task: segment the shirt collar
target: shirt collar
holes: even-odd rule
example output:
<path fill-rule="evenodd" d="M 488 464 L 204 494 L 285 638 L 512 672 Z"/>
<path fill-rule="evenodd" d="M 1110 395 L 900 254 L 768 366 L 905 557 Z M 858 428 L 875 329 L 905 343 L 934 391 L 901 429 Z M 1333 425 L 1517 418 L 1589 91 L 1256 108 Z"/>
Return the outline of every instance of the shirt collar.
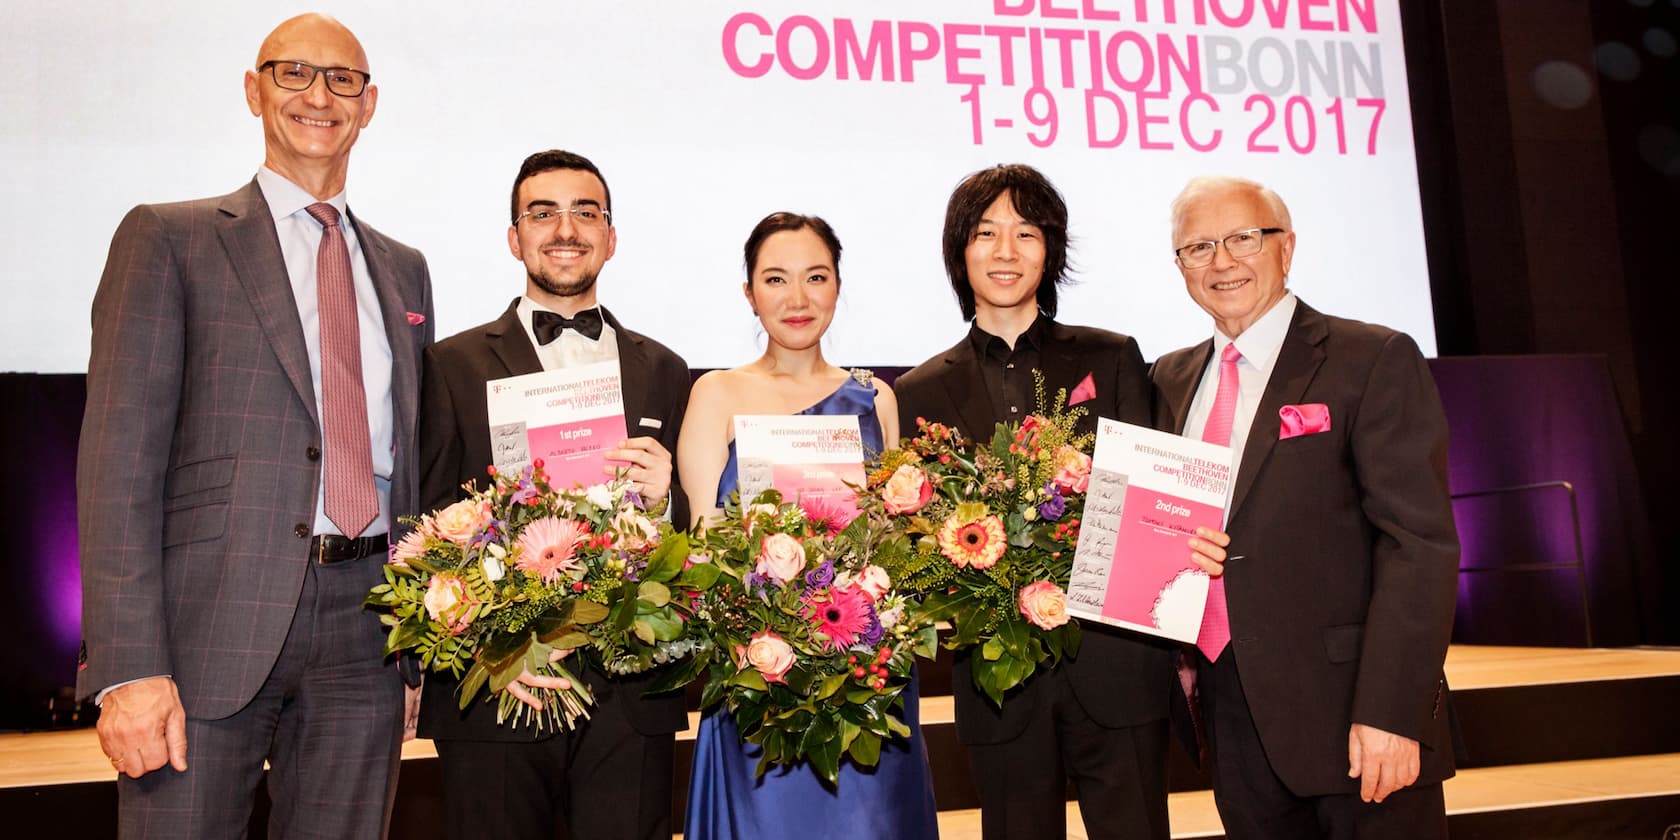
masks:
<path fill-rule="evenodd" d="M 276 223 L 291 216 L 319 201 L 298 185 L 264 165 L 260 168 L 255 178 Z M 347 203 L 346 192 L 342 190 L 325 201 L 337 209 L 341 219 L 347 217 Z"/>
<path fill-rule="evenodd" d="M 1040 312 L 1032 323 L 1018 338 L 1013 349 L 1017 351 L 1028 349 L 1035 351 L 1041 350 L 1044 335 L 1048 328 L 1049 317 Z M 977 319 L 970 324 L 969 339 L 976 352 L 981 355 L 985 355 L 991 342 L 995 340 L 1002 342 L 1001 338 L 990 333 L 980 327 Z"/>
<path fill-rule="evenodd" d="M 1297 305 L 1297 298 L 1287 290 L 1285 296 L 1238 337 L 1234 340 L 1226 336 L 1215 327 L 1213 357 L 1218 360 L 1226 345 L 1235 343 L 1241 356 L 1257 369 L 1269 373 L 1279 354 Z"/>

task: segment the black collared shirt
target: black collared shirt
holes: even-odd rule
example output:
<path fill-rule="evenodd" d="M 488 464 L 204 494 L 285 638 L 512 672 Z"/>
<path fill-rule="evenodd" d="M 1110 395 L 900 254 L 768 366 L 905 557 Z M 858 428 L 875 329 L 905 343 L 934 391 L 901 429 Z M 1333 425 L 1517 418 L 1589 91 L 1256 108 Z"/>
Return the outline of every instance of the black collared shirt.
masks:
<path fill-rule="evenodd" d="M 1037 408 L 1032 371 L 1040 368 L 1041 349 L 1050 319 L 1041 313 L 1017 339 L 1012 349 L 1003 339 L 984 331 L 976 321 L 972 326 L 968 336 L 977 356 L 990 401 L 994 422 L 1018 422 Z"/>

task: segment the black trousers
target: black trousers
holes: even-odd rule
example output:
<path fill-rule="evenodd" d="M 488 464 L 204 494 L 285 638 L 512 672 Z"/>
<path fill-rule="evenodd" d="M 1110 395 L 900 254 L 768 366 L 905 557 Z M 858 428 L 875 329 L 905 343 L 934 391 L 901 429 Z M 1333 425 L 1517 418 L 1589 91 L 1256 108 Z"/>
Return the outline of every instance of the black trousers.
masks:
<path fill-rule="evenodd" d="M 674 734 L 643 735 L 630 725 L 619 702 L 609 702 L 595 708 L 590 719 L 577 730 L 534 742 L 436 740 L 443 778 L 445 812 L 449 836 L 458 839 L 492 837 L 502 840 L 549 840 L 560 836 L 582 840 L 643 838 L 669 840 L 671 833 Z"/>
<path fill-rule="evenodd" d="M 1066 836 L 1066 790 L 1069 780 L 1075 785 L 1086 834 L 1092 840 L 1147 838 L 1166 840 L 1169 836 L 1166 777 L 1169 727 L 1166 719 L 1134 727 L 1106 728 L 1092 720 L 1075 697 L 1065 671 L 1057 669 L 1036 677 L 1030 690 L 1040 692 L 1036 714 L 1017 738 L 1004 743 L 968 746 L 971 768 L 981 802 L 983 839 L 988 840 L 1064 840 Z"/>
<path fill-rule="evenodd" d="M 1405 788 L 1388 796 L 1382 803 L 1363 803 L 1358 793 L 1303 797 L 1294 795 L 1273 772 L 1252 719 L 1235 658 L 1228 646 L 1217 661 L 1210 664 L 1203 655 L 1194 654 L 1198 662 L 1198 689 L 1210 759 L 1216 804 L 1229 840 L 1307 840 L 1314 837 L 1329 840 L 1426 840 L 1447 837 L 1442 787 L 1439 783 Z"/>

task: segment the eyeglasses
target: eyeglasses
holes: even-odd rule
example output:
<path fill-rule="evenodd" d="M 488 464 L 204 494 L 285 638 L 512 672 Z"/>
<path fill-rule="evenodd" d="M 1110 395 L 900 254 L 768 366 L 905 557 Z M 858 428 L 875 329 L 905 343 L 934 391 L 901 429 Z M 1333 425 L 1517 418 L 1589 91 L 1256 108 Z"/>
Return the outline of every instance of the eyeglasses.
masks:
<path fill-rule="evenodd" d="M 1217 241 L 1205 241 L 1193 242 L 1175 250 L 1175 254 L 1182 267 L 1188 269 L 1202 267 L 1211 264 L 1215 257 L 1218 245 L 1223 244 L 1228 254 L 1233 258 L 1244 258 L 1258 253 L 1263 249 L 1264 235 L 1284 233 L 1283 228 L 1254 228 L 1233 233 Z"/>
<path fill-rule="evenodd" d="M 545 206 L 527 210 L 514 219 L 515 227 L 522 221 L 529 220 L 528 228 L 541 229 L 556 227 L 564 216 L 570 215 L 575 226 L 596 228 L 610 224 L 610 211 L 589 204 L 566 208 Z"/>
<path fill-rule="evenodd" d="M 368 72 L 344 67 L 321 67 L 299 61 L 281 60 L 270 60 L 257 67 L 258 72 L 268 71 L 278 87 L 294 91 L 303 91 L 310 88 L 318 74 L 324 74 L 329 92 L 342 97 L 353 98 L 362 94 L 371 78 Z"/>

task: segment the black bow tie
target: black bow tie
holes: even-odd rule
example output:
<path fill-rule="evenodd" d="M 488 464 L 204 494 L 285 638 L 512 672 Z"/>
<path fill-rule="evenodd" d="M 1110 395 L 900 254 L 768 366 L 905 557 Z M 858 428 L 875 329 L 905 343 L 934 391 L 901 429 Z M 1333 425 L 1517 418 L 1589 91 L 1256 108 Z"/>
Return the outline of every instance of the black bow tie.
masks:
<path fill-rule="evenodd" d="M 598 340 L 602 332 L 603 321 L 598 307 L 579 312 L 575 318 L 568 318 L 557 313 L 543 310 L 535 310 L 532 314 L 532 322 L 533 332 L 540 345 L 546 345 L 557 339 L 563 330 L 570 329 L 592 340 Z"/>

